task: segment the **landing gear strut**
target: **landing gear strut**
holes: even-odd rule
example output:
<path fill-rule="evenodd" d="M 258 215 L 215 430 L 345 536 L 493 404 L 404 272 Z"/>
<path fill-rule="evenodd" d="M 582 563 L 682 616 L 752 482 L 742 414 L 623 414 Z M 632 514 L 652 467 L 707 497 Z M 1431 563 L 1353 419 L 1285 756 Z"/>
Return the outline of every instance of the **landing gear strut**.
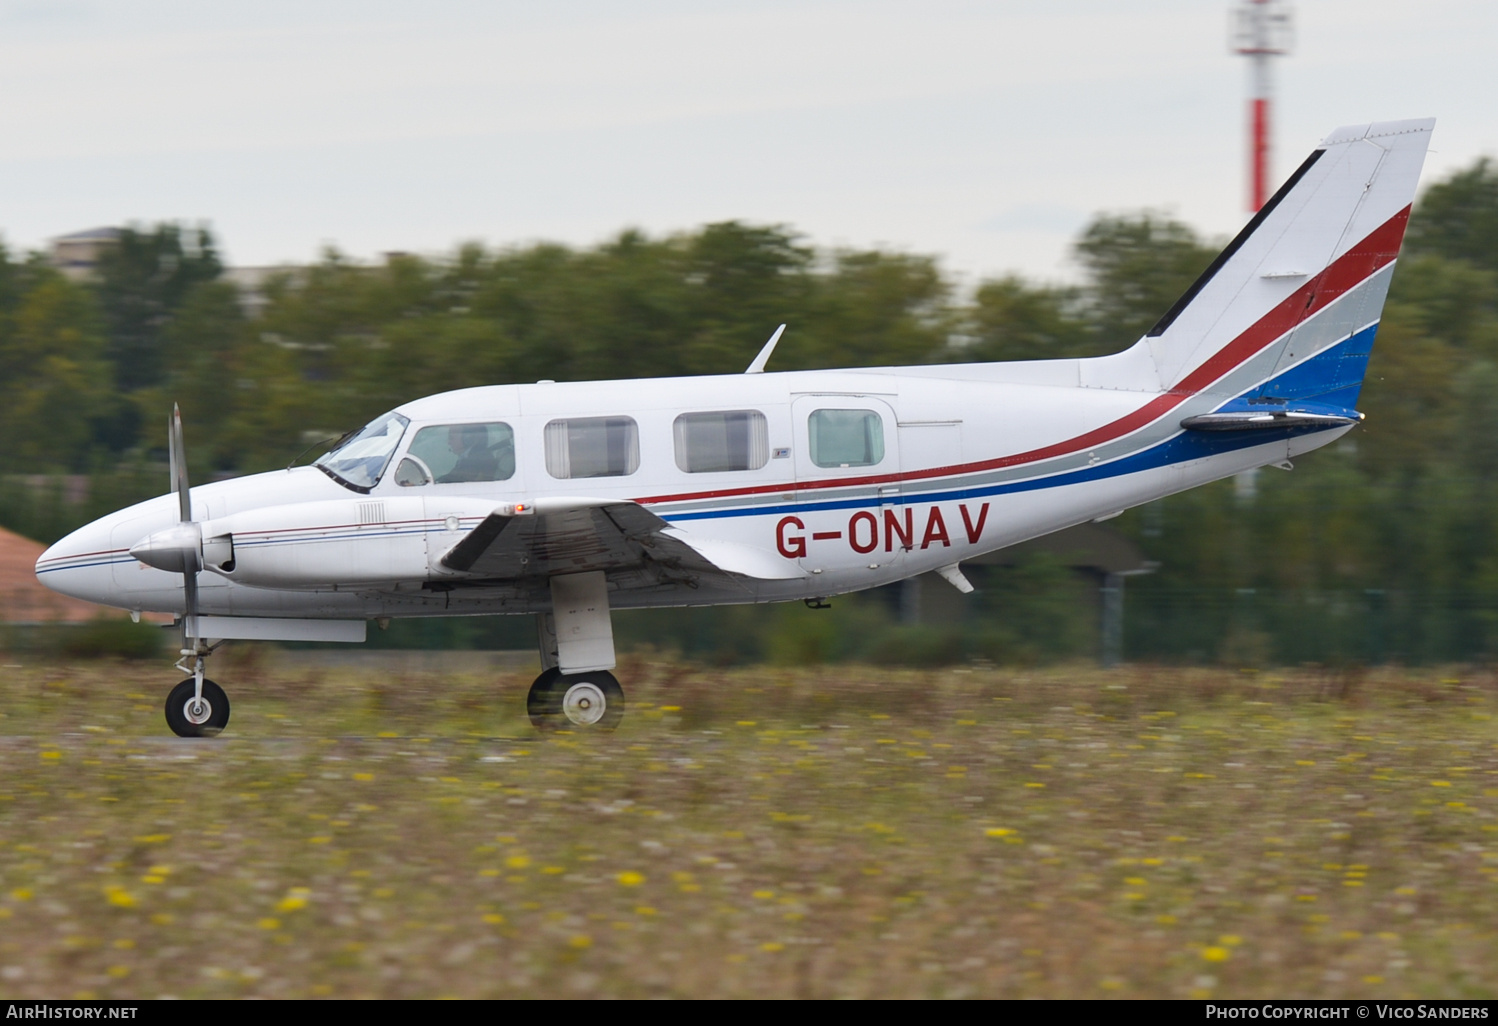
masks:
<path fill-rule="evenodd" d="M 610 670 L 615 664 L 606 575 L 601 571 L 551 577 L 552 611 L 537 617 L 538 645 L 543 671 L 529 690 L 527 711 L 536 729 L 611 730 L 619 725 L 625 710 L 624 692 Z"/>

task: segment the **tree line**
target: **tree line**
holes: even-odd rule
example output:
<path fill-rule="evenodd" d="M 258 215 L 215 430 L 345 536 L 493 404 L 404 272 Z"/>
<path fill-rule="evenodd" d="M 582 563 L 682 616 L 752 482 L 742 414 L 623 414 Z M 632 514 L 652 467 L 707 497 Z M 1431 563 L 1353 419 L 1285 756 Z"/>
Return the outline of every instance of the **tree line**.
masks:
<path fill-rule="evenodd" d="M 165 412 L 182 403 L 194 479 L 272 469 L 402 401 L 476 383 L 739 373 L 777 323 L 790 322 L 771 369 L 1091 356 L 1119 350 L 1136 340 L 1208 264 L 1222 244 L 1157 211 L 1095 217 L 1073 244 L 1081 281 L 1061 287 L 1007 275 L 961 290 L 934 257 L 876 250 L 819 251 L 788 227 L 726 222 L 660 238 L 631 230 L 590 249 L 547 244 L 495 249 L 470 244 L 438 258 L 395 254 L 373 267 L 328 250 L 318 262 L 270 277 L 252 312 L 224 270 L 209 230 L 173 224 L 124 228 L 90 279 L 71 281 L 38 253 L 19 257 L 0 249 L 0 424 L 10 457 L 0 500 L 0 522 L 46 541 L 112 506 L 162 490 Z M 1130 657 L 1235 663 L 1485 659 L 1498 645 L 1498 172 L 1486 159 L 1429 187 L 1417 203 L 1360 402 L 1366 425 L 1285 473 L 1273 470 L 1151 503 L 1116 521 L 1162 568 L 1129 584 L 1125 643 Z M 1094 637 L 1076 624 L 1092 612 L 1061 569 L 1032 566 L 977 605 L 978 615 L 949 639 L 906 637 L 908 649 L 1031 659 L 1085 654 Z M 676 639 L 685 647 L 726 646 L 735 658 L 772 656 L 770 613 L 722 613 L 752 640 L 728 642 L 696 622 Z M 878 606 L 854 602 L 815 647 L 855 657 Z M 90 474 L 88 503 L 72 505 L 14 475 Z M 802 627 L 775 621 L 781 637 L 802 638 Z"/>

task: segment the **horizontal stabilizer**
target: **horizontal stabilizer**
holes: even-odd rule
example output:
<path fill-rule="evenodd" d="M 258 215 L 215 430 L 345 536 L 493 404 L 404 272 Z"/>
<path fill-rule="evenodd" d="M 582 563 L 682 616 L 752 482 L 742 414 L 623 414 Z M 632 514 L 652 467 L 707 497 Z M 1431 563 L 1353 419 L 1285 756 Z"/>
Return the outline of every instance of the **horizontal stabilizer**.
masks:
<path fill-rule="evenodd" d="M 1365 417 L 1358 411 L 1321 404 L 1300 402 L 1293 405 L 1251 400 L 1230 403 L 1211 413 L 1188 417 L 1181 421 L 1181 427 L 1188 430 L 1223 432 L 1252 431 L 1271 429 L 1308 429 L 1321 430 L 1354 426 Z"/>

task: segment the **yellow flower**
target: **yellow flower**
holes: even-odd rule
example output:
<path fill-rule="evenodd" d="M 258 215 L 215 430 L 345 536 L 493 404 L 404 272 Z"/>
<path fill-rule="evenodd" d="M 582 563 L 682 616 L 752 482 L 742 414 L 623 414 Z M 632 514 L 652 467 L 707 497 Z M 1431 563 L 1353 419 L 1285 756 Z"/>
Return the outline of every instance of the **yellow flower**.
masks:
<path fill-rule="evenodd" d="M 486 913 L 482 918 L 484 922 L 492 924 L 499 924 L 504 922 L 505 918 L 502 914 L 494 913 Z"/>
<path fill-rule="evenodd" d="M 1242 944 L 1242 938 L 1237 935 L 1223 935 L 1219 937 L 1218 942 L 1221 945 L 1229 948 L 1238 946 Z"/>
<path fill-rule="evenodd" d="M 1230 957 L 1231 953 L 1228 948 L 1221 946 L 1209 946 L 1201 950 L 1201 957 L 1210 962 L 1221 962 L 1225 961 Z"/>
<path fill-rule="evenodd" d="M 276 912 L 285 913 L 306 908 L 311 891 L 306 888 L 292 888 L 285 897 L 280 900 L 276 906 Z"/>
<path fill-rule="evenodd" d="M 272 917 L 266 917 L 260 919 L 257 924 L 259 928 L 266 930 L 274 930 L 279 929 L 281 925 L 280 920 Z"/>
<path fill-rule="evenodd" d="M 784 950 L 784 944 L 776 942 L 766 942 L 760 946 L 762 951 L 773 953 Z"/>
<path fill-rule="evenodd" d="M 516 870 L 524 869 L 529 866 L 531 862 L 530 858 L 524 855 L 517 855 L 509 857 L 506 861 L 506 866 L 511 869 Z"/>
<path fill-rule="evenodd" d="M 633 887 L 638 886 L 644 883 L 646 878 L 640 873 L 633 871 L 626 871 L 618 874 L 616 878 L 621 885 L 628 887 Z"/>
<path fill-rule="evenodd" d="M 572 936 L 568 942 L 570 947 L 581 950 L 591 947 L 593 943 L 591 936 L 583 934 Z"/>
<path fill-rule="evenodd" d="M 113 906 L 124 908 L 133 908 L 137 902 L 133 895 L 118 886 L 110 886 L 105 889 L 106 900 Z"/>
<path fill-rule="evenodd" d="M 61 753 L 57 751 L 44 751 L 39 754 L 42 759 L 51 761 L 60 760 L 61 756 Z"/>
<path fill-rule="evenodd" d="M 369 782 L 373 780 L 375 776 L 371 773 L 365 772 L 359 772 L 352 775 L 353 780 L 361 782 Z"/>
<path fill-rule="evenodd" d="M 14 889 L 11 893 L 11 898 L 17 901 L 29 901 L 33 896 L 33 890 L 23 887 Z"/>
<path fill-rule="evenodd" d="M 996 838 L 1008 836 L 1015 832 L 1009 828 L 994 827 L 985 830 L 985 835 L 989 837 L 994 837 Z"/>

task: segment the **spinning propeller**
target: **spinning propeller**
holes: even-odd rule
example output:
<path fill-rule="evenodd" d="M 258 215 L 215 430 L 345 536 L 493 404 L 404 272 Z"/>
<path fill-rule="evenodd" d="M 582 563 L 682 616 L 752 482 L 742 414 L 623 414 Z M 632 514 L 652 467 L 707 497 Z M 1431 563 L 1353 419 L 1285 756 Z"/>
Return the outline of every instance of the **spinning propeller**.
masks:
<path fill-rule="evenodd" d="M 227 697 L 218 685 L 204 678 L 204 659 L 213 649 L 200 634 L 198 574 L 208 566 L 230 571 L 234 568 L 232 535 L 204 539 L 201 524 L 194 519 L 187 471 L 181 412 L 175 404 L 169 423 L 169 463 L 172 491 L 178 495 L 179 523 L 148 535 L 129 549 L 131 556 L 156 569 L 183 574 L 184 597 L 180 670 L 193 675 L 175 688 L 167 700 L 167 721 L 179 736 L 204 736 L 218 733 L 227 723 L 230 709 Z"/>
<path fill-rule="evenodd" d="M 182 649 L 184 655 L 195 654 L 199 639 L 197 627 L 198 605 L 198 574 L 204 567 L 204 543 L 200 524 L 193 519 L 191 497 L 189 488 L 180 409 L 175 404 L 169 423 L 169 465 L 172 491 L 178 495 L 180 519 L 176 525 L 153 533 L 131 547 L 130 555 L 141 562 L 164 571 L 183 573 L 184 613 L 182 621 Z"/>

